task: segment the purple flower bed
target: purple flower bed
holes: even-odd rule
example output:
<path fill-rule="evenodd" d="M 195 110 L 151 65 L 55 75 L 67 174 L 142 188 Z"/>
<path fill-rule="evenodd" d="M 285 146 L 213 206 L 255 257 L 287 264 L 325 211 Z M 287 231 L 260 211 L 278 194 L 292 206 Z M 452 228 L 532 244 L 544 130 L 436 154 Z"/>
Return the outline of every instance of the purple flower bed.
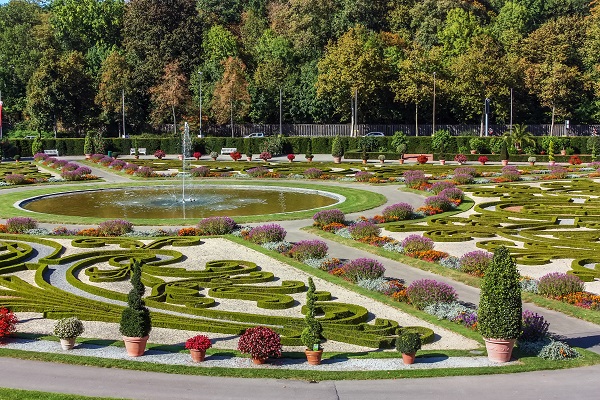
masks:
<path fill-rule="evenodd" d="M 491 262 L 493 257 L 493 254 L 486 251 L 476 250 L 478 251 L 474 251 L 466 253 L 460 258 L 460 270 L 463 272 L 475 275 L 480 276 L 484 275 L 486 270 Z"/>
<path fill-rule="evenodd" d="M 134 174 L 136 176 L 148 178 L 154 176 L 154 172 L 153 168 L 149 167 L 141 167 L 137 169 Z"/>
<path fill-rule="evenodd" d="M 106 156 L 103 154 L 93 154 L 90 158 L 90 160 L 96 163 L 97 163 Z"/>
<path fill-rule="evenodd" d="M 458 297 L 456 291 L 450 286 L 444 283 L 429 279 L 421 279 L 410 284 L 407 289 L 407 296 L 411 304 L 412 304 L 419 309 L 424 309 L 427 305 L 437 303 L 451 303 L 457 300 Z"/>
<path fill-rule="evenodd" d="M 69 163 L 64 164 L 62 168 L 62 171 L 72 171 L 76 170 L 79 166 L 80 165 L 72 162 L 67 162 Z"/>
<path fill-rule="evenodd" d="M 25 183 L 26 180 L 24 175 L 22 174 L 7 174 L 9 175 L 5 175 L 4 179 L 7 183 L 15 185 L 21 184 Z"/>
<path fill-rule="evenodd" d="M 190 170 L 190 172 L 191 176 L 196 177 L 206 177 L 209 175 L 210 171 L 211 170 L 207 167 L 201 166 L 203 167 L 197 167 Z"/>
<path fill-rule="evenodd" d="M 376 225 L 369 221 L 361 221 L 357 223 L 349 226 L 348 230 L 353 240 L 358 240 L 375 236 L 379 236 L 381 229 Z"/>
<path fill-rule="evenodd" d="M 70 230 L 63 226 L 59 226 L 61 227 L 56 227 L 52 230 L 51 234 L 57 236 L 74 236 L 76 235 L 78 231 L 76 230 Z"/>
<path fill-rule="evenodd" d="M 468 174 L 454 174 L 453 179 L 457 184 L 468 184 L 472 182 L 474 177 Z"/>
<path fill-rule="evenodd" d="M 410 204 L 406 203 L 396 203 L 385 208 L 382 213 L 383 217 L 387 220 L 404 220 L 411 219 L 413 215 L 413 208 Z"/>
<path fill-rule="evenodd" d="M 37 226 L 37 221 L 31 218 L 27 217 L 15 217 L 9 218 L 6 222 L 6 227 L 8 232 L 17 234 L 25 232 L 30 229 L 35 229 Z"/>
<path fill-rule="evenodd" d="M 559 165 L 549 166 L 550 172 L 550 174 L 557 178 L 564 178 L 566 177 L 568 173 L 568 169 L 562 166 Z"/>
<path fill-rule="evenodd" d="M 434 194 L 438 194 L 442 191 L 446 189 L 452 188 L 456 187 L 454 183 L 450 181 L 438 181 L 440 182 L 436 182 L 431 186 L 430 191 L 434 193 Z"/>
<path fill-rule="evenodd" d="M 221 235 L 228 234 L 232 232 L 237 228 L 237 224 L 234 220 L 229 217 L 224 217 L 217 216 L 205 218 L 199 221 L 197 225 L 197 230 L 200 235 Z"/>
<path fill-rule="evenodd" d="M 534 313 L 528 310 L 524 310 L 522 314 L 522 329 L 523 331 L 520 337 L 521 340 L 534 341 L 542 339 L 546 337 L 548 333 L 549 323 L 545 321 L 544 317 L 536 313 Z"/>
<path fill-rule="evenodd" d="M 361 182 L 368 182 L 374 175 L 373 173 L 365 171 L 359 171 L 357 172 L 356 172 L 354 177 L 356 181 Z"/>
<path fill-rule="evenodd" d="M 68 161 L 65 160 L 55 159 L 52 163 L 51 167 L 57 169 L 62 169 L 64 166 L 68 164 Z"/>
<path fill-rule="evenodd" d="M 478 318 L 477 313 L 475 310 L 468 312 L 462 312 L 457 315 L 453 320 L 453 322 L 456 322 L 470 328 L 473 328 L 478 321 Z"/>
<path fill-rule="evenodd" d="M 472 167 L 459 167 L 455 169 L 453 174 L 455 175 L 460 174 L 469 175 L 472 177 L 474 177 L 478 175 L 476 170 Z"/>
<path fill-rule="evenodd" d="M 246 171 L 249 176 L 254 177 L 262 177 L 266 175 L 269 171 L 267 168 L 260 166 L 259 167 L 251 168 Z"/>
<path fill-rule="evenodd" d="M 116 236 L 120 236 L 126 233 L 133 231 L 133 224 L 129 221 L 117 219 L 118 220 L 110 220 L 102 222 L 98 227 L 99 232 L 101 236 L 109 236 L 107 237 Z"/>
<path fill-rule="evenodd" d="M 412 234 L 407 237 L 402 241 L 402 245 L 405 253 L 411 253 L 419 251 L 423 251 L 432 250 L 434 247 L 434 242 L 429 238 L 416 234 Z"/>
<path fill-rule="evenodd" d="M 359 280 L 366 279 L 372 279 L 380 277 L 384 275 L 385 269 L 382 264 L 375 260 L 366 258 L 360 258 L 351 261 L 343 266 L 344 276 L 355 283 Z"/>
<path fill-rule="evenodd" d="M 584 290 L 584 283 L 577 276 L 569 274 L 557 272 L 553 272 L 541 277 L 538 282 L 538 293 L 548 297 L 555 297 L 564 296 L 572 293 L 581 292 Z"/>
<path fill-rule="evenodd" d="M 101 164 L 106 167 L 108 167 L 114 160 L 114 158 L 113 157 L 105 156 L 98 162 Z"/>
<path fill-rule="evenodd" d="M 507 180 L 512 181 L 518 181 L 520 178 L 520 173 L 517 168 L 516 166 L 508 165 L 509 166 L 504 166 L 501 170 L 501 177 Z"/>
<path fill-rule="evenodd" d="M 313 215 L 313 220 L 316 225 L 320 226 L 324 226 L 332 223 L 336 223 L 345 224 L 345 215 L 341 210 L 337 209 L 329 209 L 327 210 L 323 210 L 318 212 Z"/>
<path fill-rule="evenodd" d="M 261 244 L 271 242 L 279 242 L 284 240 L 287 233 L 284 228 L 277 224 L 267 224 L 252 228 L 247 235 L 248 240 L 254 243 Z"/>
<path fill-rule="evenodd" d="M 326 257 L 328 251 L 328 247 L 324 241 L 318 240 L 304 240 L 296 243 L 289 251 L 290 256 L 298 260 L 303 261 L 310 258 L 316 259 L 320 259 Z"/>
<path fill-rule="evenodd" d="M 424 172 L 420 170 L 408 170 L 403 173 L 404 178 L 406 186 L 410 188 L 418 188 L 422 184 L 427 182 L 427 178 L 425 176 Z"/>
<path fill-rule="evenodd" d="M 124 166 L 124 170 L 128 173 L 132 174 L 133 173 L 139 169 L 139 166 L 136 164 L 132 163 L 128 163 Z"/>
<path fill-rule="evenodd" d="M 87 175 L 91 174 L 91 170 L 89 167 L 85 166 L 79 166 L 77 169 L 73 170 L 63 170 L 61 173 L 61 177 L 64 179 L 68 181 L 77 181 L 84 180 L 87 176 Z"/>
<path fill-rule="evenodd" d="M 49 156 L 47 154 L 43 153 L 36 153 L 33 157 L 34 161 L 39 162 L 43 160 L 46 160 Z"/>
<path fill-rule="evenodd" d="M 303 173 L 306 178 L 311 179 L 318 179 L 323 173 L 323 171 L 317 168 L 308 168 Z"/>
<path fill-rule="evenodd" d="M 453 188 L 449 188 L 445 189 L 439 193 L 440 196 L 445 197 L 451 200 L 458 200 L 462 201 L 464 196 L 464 192 L 458 188 L 454 187 Z"/>
<path fill-rule="evenodd" d="M 111 168 L 119 171 L 122 170 L 127 163 L 125 161 L 117 159 L 114 160 L 114 161 L 110 163 L 109 168 Z"/>
<path fill-rule="evenodd" d="M 432 207 L 437 208 L 443 211 L 447 211 L 451 210 L 454 206 L 454 205 L 447 197 L 440 195 L 436 195 L 438 196 L 431 196 L 425 199 L 425 203 L 424 201 L 425 206 L 428 206 Z"/>

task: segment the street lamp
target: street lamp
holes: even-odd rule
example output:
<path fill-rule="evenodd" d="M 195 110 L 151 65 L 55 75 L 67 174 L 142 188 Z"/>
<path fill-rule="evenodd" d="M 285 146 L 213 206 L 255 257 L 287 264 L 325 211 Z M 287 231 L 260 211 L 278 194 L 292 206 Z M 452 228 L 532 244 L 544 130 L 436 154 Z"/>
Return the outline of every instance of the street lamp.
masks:
<path fill-rule="evenodd" d="M 280 85 L 279 90 L 279 133 L 282 137 L 283 134 L 282 129 L 282 88 Z"/>
<path fill-rule="evenodd" d="M 199 133 L 198 137 L 202 138 L 202 71 L 199 71 Z"/>
<path fill-rule="evenodd" d="M 436 72 L 433 72 L 433 106 L 432 125 L 432 134 L 436 133 L 435 132 L 436 114 Z"/>
<path fill-rule="evenodd" d="M 125 102 L 124 87 L 122 90 L 122 111 L 123 129 L 123 138 L 124 138 L 128 137 L 126 136 L 125 117 Z"/>

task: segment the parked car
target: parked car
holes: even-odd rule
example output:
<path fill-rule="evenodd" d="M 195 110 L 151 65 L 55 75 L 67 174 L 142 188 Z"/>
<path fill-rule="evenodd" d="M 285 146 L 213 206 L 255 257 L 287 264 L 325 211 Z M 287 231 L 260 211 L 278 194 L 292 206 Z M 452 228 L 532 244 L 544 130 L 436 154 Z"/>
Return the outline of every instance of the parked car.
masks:
<path fill-rule="evenodd" d="M 244 136 L 244 138 L 261 138 L 265 137 L 264 133 L 262 132 L 255 132 L 257 133 L 252 133 L 248 135 Z"/>
<path fill-rule="evenodd" d="M 370 132 L 362 136 L 365 137 L 382 137 L 386 135 L 382 132 Z"/>

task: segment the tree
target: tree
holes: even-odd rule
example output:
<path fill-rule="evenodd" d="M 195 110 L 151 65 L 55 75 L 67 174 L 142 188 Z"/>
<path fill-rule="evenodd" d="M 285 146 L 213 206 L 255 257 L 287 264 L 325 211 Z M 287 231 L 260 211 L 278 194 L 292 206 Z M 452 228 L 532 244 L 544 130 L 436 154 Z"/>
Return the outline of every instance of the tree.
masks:
<path fill-rule="evenodd" d="M 176 110 L 181 111 L 188 103 L 190 99 L 187 80 L 180 70 L 179 63 L 176 61 L 167 65 L 164 69 L 164 74 L 160 83 L 150 89 L 152 100 L 154 107 L 151 114 L 153 124 L 157 125 L 164 121 L 165 117 L 168 113 L 172 113 L 174 134 L 177 135 Z"/>
<path fill-rule="evenodd" d="M 466 52 L 470 45 L 473 38 L 481 34 L 483 30 L 473 13 L 465 11 L 461 8 L 453 8 L 447 15 L 444 27 L 438 35 L 439 39 L 443 46 L 444 51 L 447 56 L 454 57 Z"/>
<path fill-rule="evenodd" d="M 102 117 L 106 122 L 118 120 L 122 110 L 122 95 L 125 90 L 129 91 L 128 84 L 129 86 L 130 73 L 124 56 L 117 51 L 113 51 L 104 61 L 100 70 L 101 74 L 99 88 L 95 98 L 96 104 L 101 107 Z M 130 109 L 126 104 L 126 112 Z"/>
<path fill-rule="evenodd" d="M 248 83 L 245 77 L 246 66 L 239 58 L 229 57 L 224 62 L 224 72 L 222 78 L 215 86 L 213 97 L 212 111 L 216 118 L 217 123 L 223 124 L 231 120 L 232 138 L 234 134 L 233 123 L 247 116 L 250 105 L 250 96 L 248 92 Z"/>

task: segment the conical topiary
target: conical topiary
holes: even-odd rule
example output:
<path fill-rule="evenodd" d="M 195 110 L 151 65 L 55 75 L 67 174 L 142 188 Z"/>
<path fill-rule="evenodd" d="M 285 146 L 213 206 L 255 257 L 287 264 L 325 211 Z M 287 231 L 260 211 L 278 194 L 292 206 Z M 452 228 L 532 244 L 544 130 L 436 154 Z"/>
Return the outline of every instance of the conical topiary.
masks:
<path fill-rule="evenodd" d="M 340 136 L 336 136 L 333 138 L 332 145 L 332 153 L 331 153 L 333 157 L 342 157 L 344 153 L 342 143 Z"/>
<path fill-rule="evenodd" d="M 522 310 L 521 289 L 519 281 L 520 275 L 507 247 L 501 246 L 495 250 L 492 261 L 486 270 L 482 283 L 478 313 L 478 329 L 484 338 L 505 339 L 516 339 L 520 336 L 522 329 Z"/>
<path fill-rule="evenodd" d="M 306 297 L 306 305 L 307 311 L 305 317 L 306 326 L 301 334 L 301 340 L 308 350 L 315 351 L 320 349 L 322 326 L 320 322 L 315 317 L 315 302 L 316 304 L 315 286 L 312 278 L 308 277 L 308 286 L 309 286 Z"/>
<path fill-rule="evenodd" d="M 501 146 L 500 153 L 500 159 L 503 160 L 509 160 L 509 156 L 507 146 L 505 142 L 503 142 Z"/>
<path fill-rule="evenodd" d="M 128 295 L 128 307 L 123 310 L 120 323 L 120 331 L 123 336 L 130 337 L 145 337 L 151 332 L 151 320 L 150 313 L 142 298 L 145 291 L 145 287 L 141 281 L 141 262 L 138 260 L 134 260 L 131 265 L 131 276 L 130 280 L 132 287 Z"/>

